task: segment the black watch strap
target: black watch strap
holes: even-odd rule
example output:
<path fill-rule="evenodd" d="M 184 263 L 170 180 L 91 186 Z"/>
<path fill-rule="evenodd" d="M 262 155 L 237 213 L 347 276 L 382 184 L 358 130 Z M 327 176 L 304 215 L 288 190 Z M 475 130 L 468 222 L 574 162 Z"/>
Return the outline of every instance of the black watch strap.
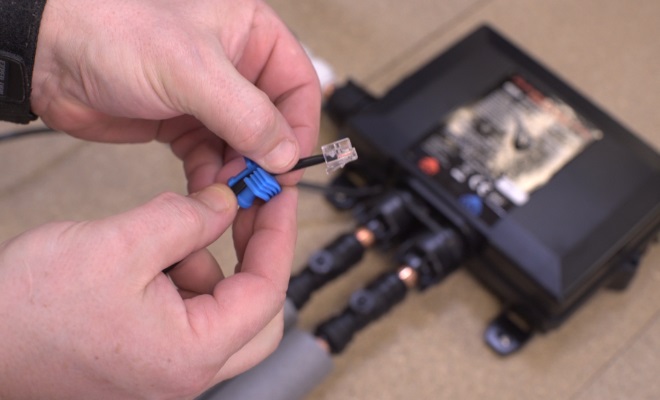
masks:
<path fill-rule="evenodd" d="M 32 75 L 38 35 L 41 18 L 46 0 L 0 0 L 0 119 L 18 123 L 27 123 L 37 118 L 31 111 L 30 102 Z"/>

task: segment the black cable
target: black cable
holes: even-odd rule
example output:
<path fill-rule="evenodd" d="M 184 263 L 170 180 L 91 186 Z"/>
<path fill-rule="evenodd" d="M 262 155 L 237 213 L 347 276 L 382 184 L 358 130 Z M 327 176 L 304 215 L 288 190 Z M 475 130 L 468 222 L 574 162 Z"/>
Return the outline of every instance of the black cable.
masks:
<path fill-rule="evenodd" d="M 0 142 L 7 141 L 23 137 L 39 134 L 43 134 L 59 132 L 51 128 L 44 126 L 40 127 L 30 128 L 14 131 L 0 135 Z M 302 158 L 288 171 L 286 173 L 325 163 L 325 159 L 323 155 L 315 155 L 306 158 Z M 349 188 L 343 188 L 337 191 L 353 197 L 362 197 L 371 195 L 371 191 L 356 190 Z M 236 183 L 232 188 L 235 194 L 237 194 L 247 187 L 244 180 Z M 302 182 L 298 185 L 305 188 L 323 190 L 327 192 L 327 188 L 323 188 L 319 185 Z"/>
<path fill-rule="evenodd" d="M 315 155 L 308 157 L 299 159 L 298 163 L 293 167 L 286 173 L 309 167 L 324 163 L 325 159 L 323 155 Z"/>
<path fill-rule="evenodd" d="M 233 185 L 232 184 L 231 188 L 234 194 L 238 196 L 238 194 L 242 191 L 247 188 L 247 184 L 244 179 L 242 179 Z"/>
<path fill-rule="evenodd" d="M 0 142 L 2 142 L 22 137 L 29 136 L 37 134 L 43 134 L 57 132 L 53 129 L 48 127 L 39 127 L 35 128 L 31 128 L 20 130 L 15 131 L 0 135 Z"/>
<path fill-rule="evenodd" d="M 281 174 L 274 174 L 274 176 L 281 175 L 294 171 L 317 165 L 325 162 L 325 159 L 323 155 L 315 155 L 308 157 L 299 159 L 299 161 L 289 170 Z M 238 195 L 239 193 L 247 187 L 247 185 L 244 179 L 242 179 L 235 183 L 232 187 L 233 192 Z"/>
<path fill-rule="evenodd" d="M 44 126 L 43 127 L 31 128 L 15 131 L 0 135 L 0 142 L 37 134 L 42 134 L 56 132 L 58 131 L 48 127 Z M 323 155 L 315 155 L 308 157 L 299 159 L 298 163 L 288 171 L 286 173 L 302 169 L 324 163 L 325 159 Z"/>
<path fill-rule="evenodd" d="M 19 130 L 0 135 L 0 142 L 37 134 L 42 134 L 56 132 L 58 131 L 48 127 L 44 126 L 43 127 L 29 128 L 23 130 Z M 325 159 L 323 155 L 315 155 L 308 157 L 299 159 L 298 163 L 288 171 L 286 173 L 302 169 L 324 163 Z"/>
<path fill-rule="evenodd" d="M 365 197 L 380 193 L 382 188 L 373 187 L 367 188 L 340 188 L 330 189 L 322 185 L 305 182 L 301 182 L 297 185 L 302 188 L 322 191 L 326 193 L 330 191 L 336 191 L 352 197 Z M 40 134 L 45 134 L 59 132 L 51 128 L 45 126 L 14 131 L 0 135 L 0 142 L 7 141 L 23 137 Z M 288 171 L 286 173 L 325 163 L 324 155 L 315 155 L 300 159 L 297 164 Z M 234 192 L 238 193 L 246 187 L 245 183 L 241 181 L 234 186 Z"/>
<path fill-rule="evenodd" d="M 340 188 L 330 189 L 322 185 L 305 182 L 301 182 L 297 185 L 302 188 L 322 191 L 326 193 L 331 192 L 338 192 L 351 197 L 365 197 L 381 193 L 383 189 L 379 187 L 359 188 Z M 0 142 L 7 141 L 23 137 L 41 134 L 45 134 L 59 132 L 46 126 L 31 128 L 14 131 L 0 135 Z M 286 173 L 325 163 L 325 159 L 323 155 L 315 155 L 300 159 L 297 164 L 288 171 Z M 232 189 L 236 194 L 245 189 L 246 185 L 244 181 L 239 181 Z"/>
<path fill-rule="evenodd" d="M 314 183 L 306 181 L 298 181 L 298 187 L 302 189 L 312 190 L 321 192 L 325 194 L 340 193 L 348 197 L 356 198 L 360 198 L 374 196 L 384 193 L 384 187 L 381 185 L 359 187 L 337 186 L 332 187 L 322 184 Z"/>

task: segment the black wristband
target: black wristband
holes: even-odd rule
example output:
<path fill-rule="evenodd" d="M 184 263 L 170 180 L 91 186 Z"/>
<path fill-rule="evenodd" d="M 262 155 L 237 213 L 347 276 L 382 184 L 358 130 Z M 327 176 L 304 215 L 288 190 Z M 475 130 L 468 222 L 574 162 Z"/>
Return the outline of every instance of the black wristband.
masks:
<path fill-rule="evenodd" d="M 38 35 L 41 18 L 46 0 L 2 0 L 0 4 L 0 119 L 18 123 L 27 123 L 37 118 L 31 111 L 30 102 L 32 75 Z"/>

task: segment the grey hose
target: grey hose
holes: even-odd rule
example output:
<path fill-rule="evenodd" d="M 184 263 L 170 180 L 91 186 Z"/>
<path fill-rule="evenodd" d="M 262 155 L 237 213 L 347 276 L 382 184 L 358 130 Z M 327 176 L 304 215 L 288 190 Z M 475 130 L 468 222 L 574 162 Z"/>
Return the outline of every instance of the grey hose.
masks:
<path fill-rule="evenodd" d="M 330 354 L 319 345 L 316 338 L 309 333 L 295 328 L 289 328 L 275 352 L 254 368 L 230 380 L 216 386 L 200 396 L 197 400 L 297 400 L 302 399 L 321 383 L 326 376 L 331 372 L 333 364 Z"/>
<path fill-rule="evenodd" d="M 298 312 L 295 306 L 291 300 L 287 298 L 284 304 L 284 330 L 285 334 L 291 327 L 295 326 L 297 322 Z"/>

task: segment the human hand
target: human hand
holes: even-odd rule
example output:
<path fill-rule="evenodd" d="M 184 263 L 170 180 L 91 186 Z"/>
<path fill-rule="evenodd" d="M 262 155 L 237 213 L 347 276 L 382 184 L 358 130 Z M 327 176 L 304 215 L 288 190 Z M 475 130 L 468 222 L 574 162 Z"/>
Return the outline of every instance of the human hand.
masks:
<path fill-rule="evenodd" d="M 235 1 L 231 0 L 162 1 L 156 0 L 90 2 L 86 0 L 49 0 L 44 11 L 39 36 L 32 83 L 32 109 L 51 127 L 84 139 L 108 142 L 141 142 L 155 139 L 171 144 L 176 155 L 183 159 L 190 191 L 196 191 L 218 180 L 219 171 L 240 154 L 249 157 L 270 172 L 281 173 L 293 166 L 301 153 L 308 156 L 317 139 L 320 109 L 320 89 L 312 66 L 300 45 L 270 8 L 258 0 Z M 286 178 L 283 183 L 292 183 L 296 178 Z"/>
<path fill-rule="evenodd" d="M 224 278 L 217 264 L 205 248 L 231 224 L 236 212 L 236 199 L 226 186 L 216 185 L 187 197 L 167 193 L 140 207 L 122 214 L 95 221 L 52 223 L 29 231 L 0 245 L 0 398 L 24 399 L 117 398 L 190 398 L 214 383 L 243 371 L 272 351 L 281 337 L 282 323 L 280 311 L 289 277 L 281 272 L 290 268 L 295 240 L 295 192 L 288 188 L 266 204 L 246 210 L 254 215 L 233 225 L 239 236 L 249 238 L 236 244 L 240 273 Z M 183 259 L 170 273 L 171 281 L 161 270 Z"/>
<path fill-rule="evenodd" d="M 33 276 L 45 256 L 81 247 L 80 257 L 62 264 L 48 257 L 42 289 L 59 305 L 47 312 L 16 303 L 18 310 L 1 308 L 3 314 L 14 318 L 26 312 L 15 324 L 29 334 L 9 330 L 0 366 L 15 372 L 6 375 L 7 388 L 48 389 L 49 397 L 72 390 L 103 395 L 137 396 L 178 397 L 238 373 L 263 358 L 274 347 L 281 332 L 279 318 L 272 318 L 284 299 L 295 239 L 295 195 L 286 190 L 266 205 L 241 210 L 234 223 L 234 240 L 240 262 L 237 275 L 223 281 L 215 262 L 205 250 L 197 250 L 169 274 L 180 287 L 192 286 L 193 292 L 214 293 L 187 299 L 195 293 L 180 292 L 187 300 L 177 297 L 158 272 L 193 248 L 200 249 L 217 237 L 218 231 L 180 249 L 171 249 L 188 240 L 182 232 L 176 239 L 163 238 L 163 223 L 177 218 L 176 208 L 162 207 L 157 220 L 142 223 L 126 228 L 130 242 L 150 244 L 146 249 L 139 245 L 122 255 L 116 249 L 117 244 L 101 238 L 119 229 L 106 221 L 122 220 L 122 216 L 94 223 L 50 225 L 30 232 L 6 245 L 0 261 L 0 284 L 6 285 L 21 274 L 1 260 L 11 255 L 15 259 L 29 253 L 30 259 L 21 262 Z M 170 144 L 175 154 L 183 160 L 190 193 L 224 180 L 241 169 L 240 155 L 248 156 L 273 173 L 287 171 L 301 155 L 309 154 L 318 134 L 320 93 L 313 68 L 296 40 L 269 8 L 257 0 L 236 2 L 231 0 L 163 1 L 154 0 L 91 2 L 83 0 L 49 0 L 42 19 L 32 82 L 32 110 L 50 126 L 84 139 L 111 142 L 141 142 L 155 139 Z M 122 265 L 138 266 L 148 262 L 153 282 L 126 275 L 107 291 L 90 289 L 126 273 Z M 61 267 L 72 280 L 66 284 L 71 293 L 59 293 L 67 280 L 59 277 L 54 288 L 48 289 Z M 143 286 L 146 299 L 153 297 L 148 306 L 140 307 L 135 292 Z M 127 349 L 114 356 L 110 343 L 126 344 Z M 224 212 L 221 227 L 228 226 L 235 213 Z M 148 315 L 141 329 L 133 328 L 143 316 L 138 311 Z M 38 344 L 36 349 L 27 349 L 26 338 Z M 38 244 L 48 242 L 48 251 L 41 254 Z M 283 183 L 294 183 L 296 176 L 280 178 Z M 59 321 L 66 324 L 61 332 L 52 327 Z M 24 384 L 29 375 L 41 384 Z M 212 320 L 209 309 L 223 313 Z M 48 331 L 34 331 L 41 324 L 46 324 Z M 87 271 L 79 277 L 68 269 Z M 99 363 L 88 358 L 100 352 Z M 76 348 L 77 335 L 86 339 Z M 19 356 L 12 342 L 26 353 Z M 133 291 L 118 290 L 122 283 Z M 95 234 L 90 227 L 105 228 Z M 157 253 L 156 261 L 144 258 Z"/>

